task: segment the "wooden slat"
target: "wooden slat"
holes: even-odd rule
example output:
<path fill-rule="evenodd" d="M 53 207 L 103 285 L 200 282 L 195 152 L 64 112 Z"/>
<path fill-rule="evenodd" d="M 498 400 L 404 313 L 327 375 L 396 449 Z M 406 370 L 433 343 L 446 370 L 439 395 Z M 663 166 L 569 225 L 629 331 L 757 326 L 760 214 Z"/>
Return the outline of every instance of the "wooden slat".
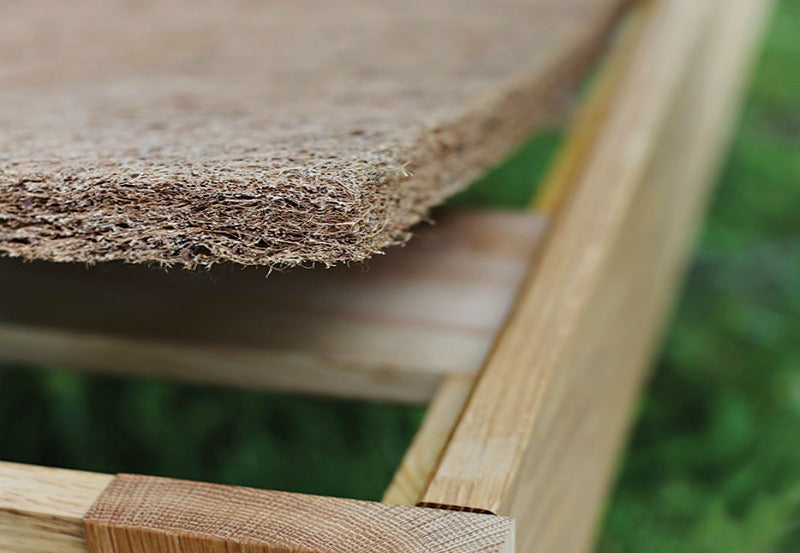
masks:
<path fill-rule="evenodd" d="M 54 366 L 112 374 L 144 376 L 181 381 L 227 385 L 245 388 L 415 403 L 423 403 L 431 396 L 439 380 L 439 374 L 378 367 L 362 367 L 297 351 L 267 351 L 251 348 L 188 344 L 131 338 L 36 326 L 0 325 L 0 355 L 4 361 L 34 366 Z"/>
<path fill-rule="evenodd" d="M 670 1 L 651 3 L 642 43 L 615 95 L 615 104 L 559 218 L 515 314 L 484 369 L 474 393 L 422 499 L 422 504 L 449 506 L 507 514 L 518 519 L 518 551 L 583 551 L 588 547 L 618 449 L 662 319 L 684 261 L 712 171 L 724 144 L 745 64 L 767 4 L 754 0 L 735 4 Z M 702 49 L 692 48 L 695 36 L 705 35 Z M 682 77 L 680 95 L 670 100 L 678 80 Z M 713 26 L 706 13 L 715 7 Z M 683 70 L 694 59 L 689 74 Z"/>
<path fill-rule="evenodd" d="M 203 274 L 125 266 L 86 267 L 0 260 L 0 285 L 16 292 L 4 298 L 0 313 L 0 361 L 58 365 L 111 372 L 137 374 L 258 388 L 415 402 L 429 400 L 441 375 L 453 373 L 472 374 L 478 371 L 513 301 L 546 222 L 544 217 L 528 213 L 478 211 L 443 214 L 438 225 L 422 229 L 412 244 L 362 266 L 267 274 L 262 270 L 221 270 Z"/>
<path fill-rule="evenodd" d="M 82 518 L 113 477 L 109 475 L 10 463 L 0 462 L 0 551 L 5 553 L 86 553 Z"/>

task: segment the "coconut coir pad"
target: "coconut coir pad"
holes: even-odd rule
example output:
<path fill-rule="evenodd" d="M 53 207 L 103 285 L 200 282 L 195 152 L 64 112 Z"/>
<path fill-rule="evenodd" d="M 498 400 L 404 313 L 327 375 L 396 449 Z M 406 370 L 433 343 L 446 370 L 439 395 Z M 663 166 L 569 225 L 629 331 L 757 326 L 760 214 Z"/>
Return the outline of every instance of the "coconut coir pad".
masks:
<path fill-rule="evenodd" d="M 0 253 L 24 258 L 92 263 L 111 260 L 203 266 L 225 261 L 246 265 L 288 266 L 361 260 L 407 238 L 409 229 L 433 207 L 507 154 L 528 133 L 549 121 L 586 69 L 619 9 L 621 0 L 171 0 L 5 0 L 0 3 Z"/>

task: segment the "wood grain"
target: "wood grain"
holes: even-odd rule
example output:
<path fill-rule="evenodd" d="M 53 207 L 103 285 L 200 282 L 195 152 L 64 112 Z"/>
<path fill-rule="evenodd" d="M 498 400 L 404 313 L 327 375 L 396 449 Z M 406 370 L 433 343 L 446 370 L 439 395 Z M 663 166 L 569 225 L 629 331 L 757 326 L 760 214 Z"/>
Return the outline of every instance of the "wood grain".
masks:
<path fill-rule="evenodd" d="M 732 6 L 728 3 L 663 2 L 650 4 L 641 46 L 626 73 L 651 65 L 681 78 L 680 91 L 670 99 L 667 83 L 662 82 L 661 114 L 639 115 L 627 136 L 635 144 L 625 144 L 623 127 L 612 124 L 620 110 L 632 110 L 631 100 L 638 87 L 639 107 L 649 104 L 654 83 L 623 78 L 610 115 L 564 206 L 520 305 L 494 351 L 421 503 L 487 510 L 515 517 L 518 521 L 518 551 L 587 551 L 633 405 L 704 203 L 707 186 L 726 139 L 745 67 L 767 5 L 754 0 Z M 691 35 L 704 37 L 695 49 L 686 44 L 679 58 L 668 64 L 654 39 L 661 35 L 674 55 L 680 48 L 663 33 L 692 43 Z M 649 125 L 655 144 L 646 144 L 636 128 L 639 123 Z M 584 250 L 565 240 L 574 231 L 585 236 Z M 585 204 L 592 186 L 605 195 Z M 628 198 L 620 198 L 620 187 L 627 187 Z M 703 12 L 714 8 L 713 23 Z M 614 210 L 618 221 L 605 218 Z"/>
<path fill-rule="evenodd" d="M 511 318 L 489 358 L 470 401 L 437 472 L 426 493 L 426 502 L 497 512 L 512 487 L 517 470 L 560 361 L 576 331 L 612 247 L 623 230 L 625 218 L 641 180 L 685 68 L 709 10 L 708 4 L 685 0 L 652 2 L 646 32 L 615 95 L 615 107 L 604 123 L 583 172 L 579 175 L 562 210 L 552 225 L 550 233 Z"/>
<path fill-rule="evenodd" d="M 82 518 L 113 477 L 108 475 L 60 469 L 0 462 L 0 550 L 4 553 L 86 553 Z"/>
<path fill-rule="evenodd" d="M 471 376 L 453 375 L 443 378 L 428 408 L 424 419 L 384 495 L 382 501 L 389 504 L 412 505 L 417 503 L 435 469 L 442 451 L 447 442 L 464 407 L 475 382 L 475 378 Z"/>
<path fill-rule="evenodd" d="M 219 270 L 201 274 L 177 271 L 171 273 L 140 267 L 120 266 L 86 267 L 0 260 L 0 284 L 16 291 L 0 307 L 0 360 L 31 364 L 49 364 L 116 373 L 128 373 L 254 388 L 413 402 L 428 401 L 441 375 L 452 373 L 473 374 L 479 369 L 510 308 L 547 220 L 538 214 L 490 211 L 444 213 L 436 226 L 423 228 L 410 244 L 364 266 L 267 274 L 262 270 Z"/>
<path fill-rule="evenodd" d="M 553 216 L 564 201 L 597 142 L 597 135 L 610 114 L 620 82 L 638 47 L 644 27 L 643 20 L 646 10 L 642 9 L 630 9 L 622 20 L 608 52 L 601 61 L 596 79 L 587 98 L 581 103 L 575 113 L 568 132 L 568 138 L 559 150 L 531 203 L 532 210 Z"/>
<path fill-rule="evenodd" d="M 631 10 L 609 51 L 600 64 L 599 81 L 577 112 L 569 131 L 571 139 L 566 142 L 532 200 L 530 207 L 532 211 L 552 217 L 561 205 L 583 160 L 589 155 L 601 123 L 607 117 L 609 108 L 613 103 L 613 95 L 626 67 L 638 44 L 641 29 L 642 10 Z M 383 498 L 384 503 L 414 504 L 420 501 L 428 483 L 433 475 L 444 448 L 451 435 L 475 384 L 474 377 L 467 380 L 459 376 L 443 377 L 426 413 L 425 418 Z"/>
<path fill-rule="evenodd" d="M 153 553 L 157 552 L 190 553 L 221 552 L 264 553 L 440 553 L 449 552 L 472 553 L 513 553 L 513 521 L 504 517 L 313 496 L 140 476 L 118 475 L 85 516 L 86 537 L 90 553 Z"/>

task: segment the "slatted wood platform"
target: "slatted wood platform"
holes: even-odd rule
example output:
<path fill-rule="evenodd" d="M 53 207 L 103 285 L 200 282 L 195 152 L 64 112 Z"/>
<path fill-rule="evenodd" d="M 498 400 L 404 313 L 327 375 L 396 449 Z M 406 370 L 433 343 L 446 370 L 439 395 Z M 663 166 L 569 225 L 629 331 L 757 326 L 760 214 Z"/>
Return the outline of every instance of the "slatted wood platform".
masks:
<path fill-rule="evenodd" d="M 432 401 L 428 414 L 381 504 L 197 484 L 137 476 L 111 476 L 0 463 L 0 550 L 14 552 L 262 551 L 328 553 L 338 551 L 587 552 L 628 421 L 677 283 L 718 161 L 725 148 L 747 67 L 770 3 L 759 0 L 725 1 L 652 0 L 632 10 L 531 214 L 458 214 L 402 251 L 375 262 L 371 270 L 279 275 L 273 292 L 262 292 L 262 275 L 221 273 L 213 282 L 143 271 L 61 268 L 3 262 L 0 277 L 20 290 L 39 289 L 56 273 L 59 284 L 35 301 L 13 300 L 4 305 L 0 327 L 1 350 L 16 361 L 63 358 L 88 368 L 165 374 L 222 383 L 409 401 Z M 243 323 L 223 332 L 203 318 L 194 299 L 210 295 L 208 302 L 226 322 L 232 312 L 246 314 Z M 160 328 L 140 324 L 149 308 L 142 298 L 177 306 Z M 105 306 L 79 317 L 70 309 L 90 289 L 108 299 Z M 283 318 L 320 333 L 309 343 L 274 330 Z M 391 343 L 375 346 L 375 336 L 396 336 L 405 351 L 399 363 Z M 102 362 L 105 352 L 136 359 L 115 369 Z M 301 304 L 312 314 L 292 320 L 285 310 Z M 105 324 L 117 311 L 130 315 L 128 321 Z M 195 322 L 186 332 L 171 325 L 179 320 Z M 212 366 L 223 358 L 232 360 L 217 374 Z M 408 350 L 419 342 L 419 357 Z"/>

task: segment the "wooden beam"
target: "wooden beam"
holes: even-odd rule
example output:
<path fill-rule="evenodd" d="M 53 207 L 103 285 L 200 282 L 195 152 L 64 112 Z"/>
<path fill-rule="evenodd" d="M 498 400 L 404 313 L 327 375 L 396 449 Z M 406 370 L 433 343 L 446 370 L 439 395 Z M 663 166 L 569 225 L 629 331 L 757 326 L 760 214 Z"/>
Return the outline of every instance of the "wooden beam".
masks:
<path fill-rule="evenodd" d="M 705 3 L 673 0 L 650 3 L 641 43 L 616 91 L 614 104 L 579 172 L 516 310 L 492 354 L 420 503 L 501 513 L 518 518 L 518 551 L 578 552 L 588 548 L 627 422 L 706 196 L 707 184 L 725 143 L 743 73 L 767 5 L 759 0 Z"/>
<path fill-rule="evenodd" d="M 342 499 L 131 475 L 119 475 L 104 491 L 83 519 L 90 553 L 215 553 L 221 551 L 240 551 L 250 553 L 393 553 L 399 551 L 410 553 L 513 553 L 514 525 L 512 519 L 491 515 L 480 515 Z"/>
<path fill-rule="evenodd" d="M 519 212 L 475 211 L 443 214 L 438 225 L 422 228 L 410 245 L 358 267 L 310 270 L 267 276 L 264 271 L 223 269 L 202 274 L 177 271 L 168 274 L 158 270 L 130 266 L 90 267 L 0 260 L 0 283 L 16 292 L 5 299 L 0 317 L 0 361 L 52 365 L 124 374 L 134 374 L 254 388 L 424 403 L 430 398 L 440 377 L 449 373 L 474 374 L 479 369 L 514 300 L 547 219 L 543 216 Z"/>
<path fill-rule="evenodd" d="M 107 374 L 142 376 L 171 380 L 286 392 L 392 401 L 417 404 L 426 402 L 436 388 L 441 376 L 433 372 L 415 371 L 376 367 L 364 367 L 297 351 L 275 351 L 217 345 L 188 344 L 136 338 L 65 329 L 0 323 L 0 350 L 4 362 L 35 366 L 65 367 Z"/>
<path fill-rule="evenodd" d="M 557 210 L 570 187 L 574 172 L 589 154 L 600 125 L 604 121 L 613 102 L 613 94 L 626 66 L 637 46 L 640 33 L 643 28 L 641 10 L 632 10 L 601 64 L 599 81 L 585 102 L 581 105 L 571 126 L 570 134 L 573 138 L 565 144 L 553 166 L 534 196 L 530 207 L 532 211 L 552 217 Z M 476 379 L 471 377 L 451 376 L 443 378 L 426 413 L 425 418 L 384 496 L 383 502 L 401 504 L 415 504 L 420 500 L 469 397 Z"/>
<path fill-rule="evenodd" d="M 163 551 L 198 553 L 209 551 L 235 551 L 282 553 L 394 552 L 431 553 L 447 551 L 513 553 L 514 524 L 509 518 L 342 499 L 130 475 L 112 476 L 0 462 L 0 551 L 7 553 L 153 553 Z"/>

